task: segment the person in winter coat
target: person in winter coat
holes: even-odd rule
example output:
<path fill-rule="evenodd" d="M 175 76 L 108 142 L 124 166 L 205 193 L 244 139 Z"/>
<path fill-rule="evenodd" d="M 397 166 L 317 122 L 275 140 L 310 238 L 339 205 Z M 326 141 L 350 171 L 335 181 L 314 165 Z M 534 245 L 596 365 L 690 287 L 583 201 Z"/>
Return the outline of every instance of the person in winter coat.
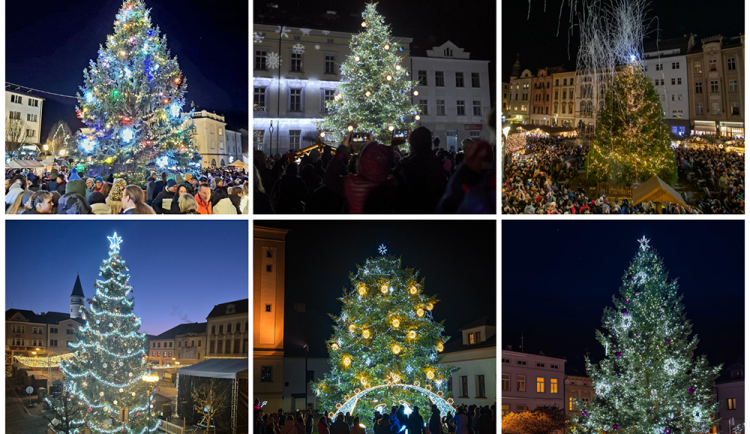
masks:
<path fill-rule="evenodd" d="M 152 193 L 154 195 L 150 198 L 153 200 L 158 193 L 164 190 L 167 184 L 167 175 L 164 171 L 161 175 L 161 179 L 157 180 L 154 184 L 154 189 Z"/>
<path fill-rule="evenodd" d="M 467 423 L 468 419 L 464 412 L 463 408 L 459 408 L 457 411 L 456 416 L 451 419 L 449 423 L 453 424 L 454 422 L 456 425 L 456 434 L 468 434 Z"/>
<path fill-rule="evenodd" d="M 345 422 L 344 418 L 344 414 L 339 413 L 336 418 L 335 422 L 331 425 L 330 430 L 330 434 L 350 434 L 350 430 L 349 425 Z"/>
<path fill-rule="evenodd" d="M 307 188 L 304 182 L 298 175 L 298 166 L 294 161 L 287 164 L 280 179 L 274 184 L 271 195 L 273 206 L 277 213 L 292 214 L 301 214 L 304 210 L 304 201 L 308 194 Z"/>
<path fill-rule="evenodd" d="M 57 181 L 58 173 L 55 169 L 50 175 L 50 177 L 47 186 L 47 190 L 51 192 L 54 191 L 58 191 L 57 188 Z"/>
<path fill-rule="evenodd" d="M 123 178 L 118 178 L 114 180 L 111 190 L 106 198 L 106 202 L 110 207 L 112 214 L 119 214 L 122 207 L 122 196 L 124 191 L 127 186 L 127 182 Z"/>
<path fill-rule="evenodd" d="M 53 206 L 50 193 L 46 191 L 41 190 L 33 194 L 30 199 L 30 209 L 26 210 L 23 214 L 47 214 L 51 213 Z"/>
<path fill-rule="evenodd" d="M 360 425 L 360 421 L 359 417 L 355 417 L 353 420 L 353 425 L 351 429 L 350 434 L 365 434 L 365 430 L 366 429 L 361 426 Z"/>
<path fill-rule="evenodd" d="M 318 425 L 319 434 L 330 434 L 328 426 L 327 419 L 325 416 L 320 417 L 317 427 Z"/>
<path fill-rule="evenodd" d="M 74 193 L 79 195 L 85 198 L 86 196 L 86 185 L 84 181 L 78 177 L 73 168 L 74 171 L 71 176 L 69 180 L 65 185 L 65 192 L 66 194 L 70 193 Z"/>
<path fill-rule="evenodd" d="M 198 206 L 197 210 L 199 214 L 204 214 L 208 215 L 213 214 L 211 199 L 211 189 L 207 183 L 201 183 L 200 188 L 197 194 L 195 195 L 195 199 Z"/>
<path fill-rule="evenodd" d="M 297 434 L 305 434 L 305 425 L 302 417 L 298 415 L 295 419 L 295 426 L 297 430 Z"/>
<path fill-rule="evenodd" d="M 63 195 L 59 200 L 58 205 L 58 214 L 91 214 L 91 208 L 85 200 L 84 196 L 73 193 Z"/>
<path fill-rule="evenodd" d="M 447 179 L 443 173 L 443 167 L 441 162 L 435 155 L 431 148 L 431 132 L 425 127 L 419 127 L 409 135 L 410 153 L 401 160 L 395 172 L 399 183 L 399 198 L 396 212 L 414 214 L 433 214 L 446 189 Z"/>
<path fill-rule="evenodd" d="M 221 214 L 236 215 L 238 214 L 237 209 L 234 205 L 232 201 L 229 197 L 225 197 L 213 206 L 213 214 Z"/>
<path fill-rule="evenodd" d="M 5 201 L 6 205 L 6 209 L 15 202 L 18 196 L 23 194 L 23 193 L 26 188 L 26 178 L 22 175 L 15 175 L 12 179 L 10 188 L 6 194 Z"/>
<path fill-rule="evenodd" d="M 149 205 L 152 205 L 153 198 L 159 193 L 157 191 L 155 194 L 154 190 L 156 181 L 156 176 L 155 172 L 152 171 L 149 176 L 147 182 L 147 191 L 146 196 L 148 200 L 147 201 Z"/>
<path fill-rule="evenodd" d="M 479 415 L 474 419 L 473 426 L 473 430 L 475 434 L 494 434 L 495 425 L 491 415 L 491 411 L 485 407 L 480 408 L 482 409 L 477 408 L 477 411 L 479 411 Z"/>
<path fill-rule="evenodd" d="M 222 177 L 218 177 L 214 179 L 215 186 L 212 192 L 212 205 L 215 206 L 220 201 L 225 198 L 229 196 L 227 188 Z"/>
<path fill-rule="evenodd" d="M 16 199 L 12 205 L 6 210 L 6 214 L 23 214 L 27 210 L 31 208 L 29 202 L 33 193 L 32 191 L 27 189 L 22 194 L 18 195 Z"/>
<path fill-rule="evenodd" d="M 455 425 L 450 421 L 453 419 L 453 415 L 449 411 L 446 416 L 443 419 L 443 424 L 448 427 L 448 433 L 455 433 Z"/>
<path fill-rule="evenodd" d="M 95 183 L 94 178 L 87 178 L 86 181 L 86 200 L 88 201 L 95 188 Z"/>
<path fill-rule="evenodd" d="M 412 412 L 409 416 L 407 424 L 407 429 L 410 434 L 424 434 L 426 433 L 423 419 L 419 412 L 419 407 L 414 405 Z"/>
<path fill-rule="evenodd" d="M 174 201 L 178 203 L 179 210 L 178 214 L 198 214 L 198 205 L 195 199 L 195 197 L 189 194 L 184 194 Z"/>
<path fill-rule="evenodd" d="M 107 195 L 103 192 L 104 182 L 103 177 L 99 176 L 95 178 L 94 185 L 94 192 L 102 192 L 104 195 L 106 199 Z"/>
<path fill-rule="evenodd" d="M 281 429 L 281 434 L 297 434 L 297 430 L 294 421 L 293 416 L 289 415 L 286 419 L 285 423 Z"/>
<path fill-rule="evenodd" d="M 102 193 L 98 192 L 94 192 L 89 196 L 88 202 L 91 207 L 93 213 L 99 215 L 103 215 L 112 214 L 111 208 L 106 204 L 106 200 Z"/>
<path fill-rule="evenodd" d="M 167 181 L 167 185 L 164 191 L 158 192 L 151 203 L 153 209 L 156 214 L 165 214 L 169 213 L 171 209 L 163 209 L 163 203 L 164 199 L 173 199 L 175 194 L 176 188 L 176 181 L 170 177 Z"/>
<path fill-rule="evenodd" d="M 406 425 L 408 421 L 408 417 L 405 413 L 405 408 L 403 404 L 399 406 L 397 413 L 400 426 L 404 426 Z"/>
<path fill-rule="evenodd" d="M 398 183 L 395 177 L 391 176 L 390 171 L 392 160 L 392 152 L 389 148 L 372 140 L 362 148 L 357 163 L 357 174 L 346 176 L 344 180 L 344 190 L 345 206 L 351 214 L 374 213 L 392 213 L 398 192 Z"/>
<path fill-rule="evenodd" d="M 123 210 L 120 214 L 155 214 L 152 208 L 145 203 L 145 196 L 141 187 L 134 185 L 128 185 L 125 189 L 122 195 L 122 206 Z"/>
<path fill-rule="evenodd" d="M 379 419 L 376 424 L 375 434 L 393 434 L 394 425 L 391 425 L 390 418 L 385 415 Z"/>
<path fill-rule="evenodd" d="M 64 195 L 66 190 L 65 191 L 66 187 L 67 181 L 66 183 L 65 175 L 62 173 L 58 173 L 57 178 L 57 185 L 56 190 L 62 195 Z"/>
<path fill-rule="evenodd" d="M 428 423 L 430 434 L 443 434 L 443 428 L 442 421 L 440 415 L 440 411 L 437 406 L 433 404 L 431 410 L 431 416 Z"/>
<path fill-rule="evenodd" d="M 175 191 L 170 207 L 170 214 L 180 214 L 179 199 L 183 194 L 188 194 L 187 188 L 183 185 L 176 185 Z"/>

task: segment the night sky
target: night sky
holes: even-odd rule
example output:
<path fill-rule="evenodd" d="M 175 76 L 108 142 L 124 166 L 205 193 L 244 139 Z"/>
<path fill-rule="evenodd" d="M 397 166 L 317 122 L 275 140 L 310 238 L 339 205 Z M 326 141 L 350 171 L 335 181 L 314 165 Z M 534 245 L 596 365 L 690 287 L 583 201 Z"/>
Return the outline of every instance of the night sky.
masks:
<path fill-rule="evenodd" d="M 286 237 L 285 309 L 285 351 L 288 356 L 303 356 L 302 349 L 305 342 L 310 342 L 310 357 L 328 357 L 325 342 L 333 332 L 333 322 L 327 314 L 340 315 L 342 305 L 338 300 L 344 288 L 351 290 L 349 272 L 356 272 L 356 264 L 363 265 L 368 257 L 378 256 L 378 245 L 385 244 L 389 253 L 401 257 L 403 266 L 413 268 L 425 279 L 425 293 L 436 294 L 440 301 L 432 311 L 436 321 L 444 320 L 445 335 L 461 339 L 458 329 L 481 317 L 496 313 L 496 224 L 495 220 L 473 221 L 260 221 L 255 220 L 254 225 L 290 229 Z M 307 306 L 305 314 L 294 311 L 294 303 L 303 303 Z"/>
<path fill-rule="evenodd" d="M 415 39 L 410 46 L 413 55 L 425 56 L 425 50 L 440 45 L 449 40 L 471 53 L 471 59 L 492 60 L 488 65 L 493 89 L 497 67 L 496 49 L 497 29 L 497 9 L 494 1 L 459 2 L 454 0 L 433 0 L 429 2 L 394 0 L 378 0 L 377 11 L 385 17 L 386 24 L 390 24 L 394 36 L 409 37 Z M 338 31 L 359 32 L 362 12 L 370 1 L 332 0 L 302 1 L 296 0 L 254 1 L 254 21 L 266 24 L 281 25 Z M 339 19 L 329 19 L 328 10 L 336 11 Z M 279 5 L 278 9 L 267 8 L 268 2 Z"/>
<path fill-rule="evenodd" d="M 503 0 L 502 5 L 502 66 L 501 77 L 505 83 L 509 78 L 518 53 L 520 53 L 521 70 L 528 69 L 534 74 L 541 68 L 547 66 L 553 67 L 563 65 L 569 72 L 575 69 L 577 50 L 579 43 L 578 32 L 575 28 L 568 44 L 568 36 L 570 9 L 567 0 L 531 0 L 531 13 L 529 19 L 529 0 Z M 678 38 L 690 33 L 697 34 L 696 43 L 700 43 L 700 39 L 719 34 L 730 37 L 744 33 L 744 17 L 743 2 L 735 0 L 716 0 L 709 3 L 703 0 L 656 0 L 651 2 L 648 18 L 658 17 L 658 21 L 661 39 Z M 649 35 L 651 42 L 655 40 L 656 32 Z M 656 29 L 657 22 L 655 20 L 649 29 Z M 564 1 L 565 5 L 560 18 L 561 3 Z M 560 29 L 558 36 L 558 22 Z"/>
<path fill-rule="evenodd" d="M 178 2 L 165 0 L 145 0 L 146 6 L 151 9 L 152 26 L 158 26 L 167 37 L 167 43 L 172 55 L 177 57 L 180 67 L 188 80 L 187 107 L 194 100 L 197 109 L 204 109 L 225 115 L 235 128 L 248 126 L 248 2 L 228 0 L 216 0 L 212 1 L 188 0 Z M 105 44 L 107 36 L 113 33 L 115 17 L 122 4 L 120 0 L 32 0 L 6 2 L 6 82 L 61 94 L 74 96 L 83 82 L 82 72 L 91 59 L 96 59 L 100 44 Z M 46 137 L 49 129 L 59 119 L 67 120 L 73 132 L 84 125 L 74 117 L 75 100 L 50 96 L 50 104 L 45 104 L 41 137 Z"/>
<path fill-rule="evenodd" d="M 89 298 L 95 294 L 94 285 L 101 262 L 109 256 L 109 237 L 115 232 L 123 239 L 120 248 L 121 256 L 130 269 L 130 283 L 134 289 L 136 315 L 142 319 L 141 333 L 160 334 L 177 325 L 189 322 L 204 322 L 214 305 L 248 298 L 248 225 L 246 221 L 131 221 L 97 220 L 19 221 L 6 221 L 5 308 L 32 310 L 36 313 L 52 311 L 67 313 L 70 309 L 70 297 L 78 271 L 85 296 Z"/>
<path fill-rule="evenodd" d="M 607 222 L 589 220 L 577 222 L 504 221 L 502 228 L 502 346 L 510 345 L 518 352 L 523 334 L 525 352 L 537 354 L 540 350 L 550 357 L 567 357 L 566 371 L 584 373 L 583 355 L 588 351 L 594 363 L 604 358 L 604 349 L 595 338 L 595 329 L 603 330 L 601 319 L 605 307 L 613 307 L 612 295 L 618 295 L 622 276 L 639 247 L 638 239 L 645 236 L 663 259 L 671 280 L 678 278 L 679 294 L 684 294 L 685 313 L 693 325 L 692 333 L 699 336 L 698 354 L 705 354 L 712 365 L 731 363 L 744 353 L 744 220 L 686 221 L 632 221 L 614 220 Z"/>

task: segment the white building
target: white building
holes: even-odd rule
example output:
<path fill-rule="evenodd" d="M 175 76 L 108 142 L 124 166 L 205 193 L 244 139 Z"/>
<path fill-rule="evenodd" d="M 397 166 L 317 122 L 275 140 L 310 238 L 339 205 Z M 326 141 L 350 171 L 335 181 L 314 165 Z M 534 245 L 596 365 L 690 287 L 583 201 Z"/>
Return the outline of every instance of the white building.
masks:
<path fill-rule="evenodd" d="M 36 145 L 40 144 L 42 117 L 44 99 L 36 95 L 31 91 L 23 88 L 6 84 L 5 97 L 5 116 L 6 134 L 5 141 L 9 142 Z"/>
<path fill-rule="evenodd" d="M 722 375 L 718 380 L 715 386 L 716 399 L 721 405 L 718 416 L 721 420 L 719 432 L 724 433 L 731 433 L 734 427 L 739 425 L 745 423 L 744 412 L 744 401 L 745 397 L 744 382 L 744 356 L 730 365 L 724 368 Z"/>
<path fill-rule="evenodd" d="M 283 403 L 282 407 L 285 413 L 293 413 L 299 410 L 304 412 L 305 406 L 305 394 L 307 399 L 307 408 L 313 410 L 323 410 L 330 411 L 335 409 L 321 409 L 317 404 L 317 397 L 309 385 L 310 381 L 317 381 L 321 380 L 326 372 L 330 372 L 331 368 L 328 358 L 313 358 L 309 357 L 307 361 L 307 370 L 305 370 L 305 357 L 284 357 L 283 364 L 284 385 L 283 388 Z M 269 409 L 276 411 L 277 409 Z"/>
<path fill-rule="evenodd" d="M 455 405 L 464 404 L 469 405 L 492 406 L 497 400 L 496 377 L 496 325 L 494 316 L 485 316 L 460 329 L 462 334 L 460 341 L 453 339 L 446 343 L 441 363 L 459 368 L 448 382 L 447 391 L 452 391 Z"/>
<path fill-rule="evenodd" d="M 559 409 L 564 409 L 564 400 L 565 360 L 546 356 L 541 352 L 537 354 L 531 354 L 504 349 L 502 353 L 502 414 L 532 410 L 539 406 L 556 405 Z"/>
<path fill-rule="evenodd" d="M 321 121 L 326 109 L 323 101 L 334 99 L 335 89 L 341 80 L 339 67 L 350 53 L 349 46 L 352 33 L 315 29 L 295 28 L 255 24 L 253 31 L 260 41 L 253 44 L 253 150 L 262 150 L 268 154 L 283 153 L 290 149 L 300 149 L 310 145 L 306 139 L 318 136 L 316 123 Z M 402 45 L 404 58 L 408 57 L 411 38 L 392 37 L 394 41 Z M 269 61 L 277 58 L 281 61 L 279 65 Z"/>
<path fill-rule="evenodd" d="M 688 68 L 686 54 L 695 44 L 693 34 L 680 38 L 658 41 L 658 49 L 656 42 L 644 44 L 644 57 L 643 62 L 646 74 L 651 80 L 660 96 L 664 120 L 672 133 L 681 136 L 690 134 L 690 122 L 689 118 L 690 110 L 688 75 Z"/>
<path fill-rule="evenodd" d="M 480 60 L 470 59 L 470 53 L 448 41 L 426 52 L 427 57 L 412 57 L 410 63 L 411 75 L 421 83 L 417 88 L 419 95 L 412 97 L 412 103 L 419 105 L 421 114 L 420 124 L 431 130 L 434 137 L 440 138 L 440 148 L 456 151 L 462 140 L 471 137 L 490 140 L 490 134 L 485 123 L 485 116 L 491 109 L 488 60 Z"/>
<path fill-rule="evenodd" d="M 203 158 L 202 163 L 202 167 L 222 167 L 229 164 L 229 156 L 225 128 L 226 126 L 225 117 L 203 110 L 194 112 L 193 119 L 195 127 L 194 138 L 196 142 L 197 149 Z"/>
<path fill-rule="evenodd" d="M 230 164 L 238 160 L 243 161 L 242 146 L 242 136 L 240 131 L 225 130 L 225 135 L 228 159 L 226 164 Z"/>

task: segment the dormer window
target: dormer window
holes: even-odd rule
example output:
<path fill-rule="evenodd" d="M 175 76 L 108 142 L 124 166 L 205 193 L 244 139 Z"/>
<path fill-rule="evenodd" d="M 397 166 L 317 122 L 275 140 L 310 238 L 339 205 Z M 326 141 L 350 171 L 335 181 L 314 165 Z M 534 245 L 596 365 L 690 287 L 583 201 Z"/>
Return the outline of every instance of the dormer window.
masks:
<path fill-rule="evenodd" d="M 453 52 L 451 48 L 446 48 L 444 51 L 444 55 L 447 57 L 451 57 L 453 56 Z"/>
<path fill-rule="evenodd" d="M 224 313 L 228 315 L 230 314 L 234 314 L 235 312 L 235 305 L 233 304 L 229 304 L 226 309 L 226 313 Z"/>

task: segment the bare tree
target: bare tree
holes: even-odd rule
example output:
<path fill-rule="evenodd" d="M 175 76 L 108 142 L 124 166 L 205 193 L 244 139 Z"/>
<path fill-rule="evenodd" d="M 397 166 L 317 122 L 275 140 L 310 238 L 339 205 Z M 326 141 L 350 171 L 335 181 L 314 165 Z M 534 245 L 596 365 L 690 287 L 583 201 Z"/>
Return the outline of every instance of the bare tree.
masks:
<path fill-rule="evenodd" d="M 28 131 L 25 127 L 25 122 L 21 119 L 16 119 L 8 118 L 6 121 L 6 152 L 9 153 L 15 150 L 28 142 L 29 137 L 27 131 Z"/>
<path fill-rule="evenodd" d="M 56 432 L 62 432 L 66 434 L 71 434 L 78 431 L 78 425 L 71 424 L 75 420 L 80 420 L 85 417 L 85 413 L 84 409 L 74 397 L 64 390 L 59 399 L 49 396 L 45 399 L 49 402 L 51 409 L 44 414 L 44 417 L 51 422 Z"/>
<path fill-rule="evenodd" d="M 59 120 L 53 125 L 48 134 L 46 143 L 49 147 L 49 151 L 53 154 L 57 154 L 61 149 L 66 149 L 70 155 L 75 143 L 74 137 L 68 124 L 61 120 Z"/>
<path fill-rule="evenodd" d="M 227 397 L 226 390 L 221 392 L 213 380 L 209 384 L 205 384 L 198 389 L 193 391 L 192 395 L 196 412 L 204 416 L 198 424 L 200 426 L 205 425 L 207 434 L 211 425 L 211 420 L 226 407 Z"/>

